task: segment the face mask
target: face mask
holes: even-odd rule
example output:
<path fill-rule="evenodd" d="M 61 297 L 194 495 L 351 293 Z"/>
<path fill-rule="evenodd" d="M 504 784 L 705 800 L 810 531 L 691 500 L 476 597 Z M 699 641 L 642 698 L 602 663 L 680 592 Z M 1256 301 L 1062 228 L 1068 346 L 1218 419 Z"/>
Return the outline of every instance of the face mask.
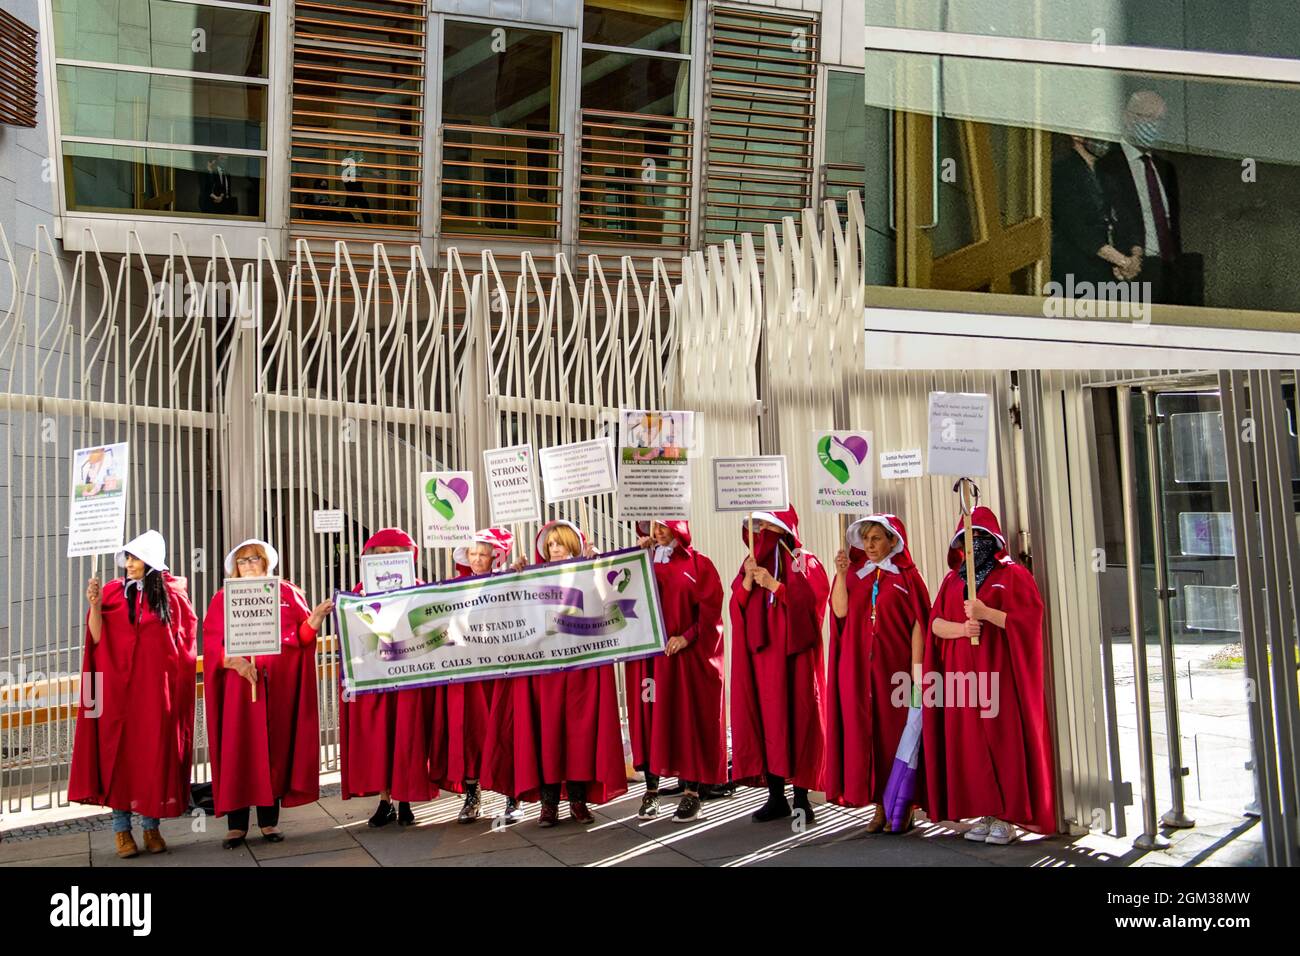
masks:
<path fill-rule="evenodd" d="M 1109 152 L 1111 145 L 1110 141 L 1089 138 L 1083 140 L 1083 144 L 1086 151 L 1096 158 L 1100 158 L 1104 156 Z"/>
<path fill-rule="evenodd" d="M 754 553 L 756 562 L 761 566 L 767 566 L 770 559 L 775 552 L 779 541 L 779 535 L 769 530 L 763 530 L 756 533 L 754 544 Z"/>
<path fill-rule="evenodd" d="M 1155 145 L 1161 134 L 1162 128 L 1159 122 L 1151 120 L 1140 119 L 1133 121 L 1130 127 L 1130 138 L 1134 146 L 1144 150 L 1149 150 Z"/>

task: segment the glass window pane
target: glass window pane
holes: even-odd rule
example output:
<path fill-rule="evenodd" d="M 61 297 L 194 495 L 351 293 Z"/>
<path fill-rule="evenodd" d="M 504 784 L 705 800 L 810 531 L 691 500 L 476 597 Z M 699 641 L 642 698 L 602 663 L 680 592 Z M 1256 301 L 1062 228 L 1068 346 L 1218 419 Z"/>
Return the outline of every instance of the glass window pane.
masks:
<path fill-rule="evenodd" d="M 560 37 L 557 33 L 516 29 L 484 24 L 449 21 L 445 24 L 443 122 L 504 128 L 555 131 L 557 126 L 560 79 L 558 74 Z"/>
<path fill-rule="evenodd" d="M 60 115 L 63 135 L 174 144 L 255 149 L 266 148 L 266 87 L 256 85 L 59 65 L 58 72 Z"/>
<path fill-rule="evenodd" d="M 1061 0 L 925 0 L 866 0 L 866 26 L 896 27 L 961 33 L 1123 45 L 1294 58 L 1300 56 L 1300 5 L 1291 0 Z"/>
<path fill-rule="evenodd" d="M 201 6 L 167 0 L 53 0 L 55 47 L 59 58 L 251 77 L 267 77 L 266 13 L 219 7 Z"/>
<path fill-rule="evenodd" d="M 588 0 L 584 5 L 583 26 L 583 40 L 587 43 L 664 52 L 690 53 L 690 0 Z"/>
<path fill-rule="evenodd" d="M 587 109 L 681 117 L 689 114 L 689 65 L 688 61 L 611 53 L 586 49 L 583 54 L 582 106 Z"/>
<path fill-rule="evenodd" d="M 257 220 L 264 219 L 264 159 L 260 157 L 229 156 L 181 151 L 67 142 L 63 144 L 64 178 L 68 210 L 78 211 L 209 217 Z"/>
<path fill-rule="evenodd" d="M 1160 304 L 1271 312 L 1300 312 L 1300 276 L 1291 253 L 1300 239 L 1293 199 L 1300 193 L 1300 86 L 991 60 L 867 51 L 866 94 L 869 105 L 902 114 L 891 160 L 889 140 L 873 135 L 868 145 L 866 186 L 875 230 L 889 230 L 880 212 L 889 207 L 895 214 L 894 243 L 904 251 L 899 285 L 922 288 L 1011 293 L 1015 275 L 1030 266 L 1037 270 L 1033 288 L 1069 299 L 1115 296 L 1130 303 Z M 890 161 L 900 162 L 894 197 L 888 195 Z M 938 224 L 931 223 L 933 192 L 939 193 Z M 937 110 L 940 142 L 934 150 L 931 132 Z M 936 237 L 958 241 L 938 249 Z M 1131 272 L 1122 282 L 1115 270 L 1122 267 Z"/>

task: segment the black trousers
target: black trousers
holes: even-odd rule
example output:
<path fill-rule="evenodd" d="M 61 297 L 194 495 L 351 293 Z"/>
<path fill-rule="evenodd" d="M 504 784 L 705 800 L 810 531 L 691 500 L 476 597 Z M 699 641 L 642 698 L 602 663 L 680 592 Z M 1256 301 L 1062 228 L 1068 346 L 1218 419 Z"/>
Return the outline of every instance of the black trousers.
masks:
<path fill-rule="evenodd" d="M 279 800 L 272 805 L 263 807 L 259 805 L 256 809 L 258 826 L 263 829 L 277 826 L 280 812 Z M 250 813 L 249 807 L 238 810 L 232 810 L 227 814 L 228 822 L 228 829 L 232 831 L 247 831 L 249 827 Z"/>

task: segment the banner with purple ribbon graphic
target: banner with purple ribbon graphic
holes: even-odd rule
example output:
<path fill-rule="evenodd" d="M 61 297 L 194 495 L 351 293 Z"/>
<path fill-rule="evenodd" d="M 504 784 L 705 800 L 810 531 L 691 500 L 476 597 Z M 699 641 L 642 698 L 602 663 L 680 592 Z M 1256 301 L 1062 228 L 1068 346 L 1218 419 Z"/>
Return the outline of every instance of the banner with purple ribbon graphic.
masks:
<path fill-rule="evenodd" d="M 338 592 L 335 611 L 342 650 L 345 691 L 362 693 L 598 665 L 661 653 L 666 640 L 650 556 L 644 549 L 629 549 L 594 558 L 534 566 L 521 571 L 461 579 L 370 596 Z"/>

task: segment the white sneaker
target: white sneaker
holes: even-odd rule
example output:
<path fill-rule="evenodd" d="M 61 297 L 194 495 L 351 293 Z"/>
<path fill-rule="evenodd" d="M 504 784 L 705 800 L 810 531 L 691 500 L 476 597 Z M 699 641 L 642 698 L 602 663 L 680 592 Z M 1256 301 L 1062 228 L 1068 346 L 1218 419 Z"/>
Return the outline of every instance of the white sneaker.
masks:
<path fill-rule="evenodd" d="M 975 842 L 986 842 L 989 837 L 991 825 L 994 821 L 994 818 L 987 816 L 982 818 L 973 826 L 963 834 L 965 839 Z"/>
<path fill-rule="evenodd" d="M 986 843 L 998 845 L 1007 845 L 1018 840 L 1018 835 L 1014 826 L 1000 820 L 993 820 L 989 828 Z"/>

